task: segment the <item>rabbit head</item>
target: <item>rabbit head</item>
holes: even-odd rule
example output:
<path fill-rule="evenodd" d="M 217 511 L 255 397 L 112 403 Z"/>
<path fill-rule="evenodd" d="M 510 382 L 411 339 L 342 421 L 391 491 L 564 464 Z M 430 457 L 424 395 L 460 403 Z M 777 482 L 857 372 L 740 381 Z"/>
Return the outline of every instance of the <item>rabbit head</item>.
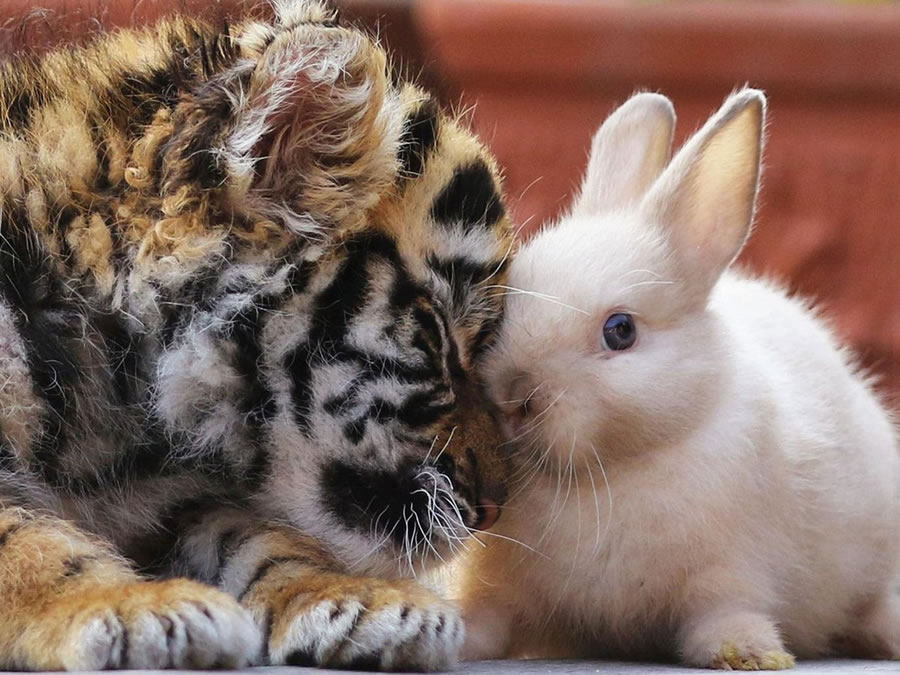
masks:
<path fill-rule="evenodd" d="M 727 370 L 727 332 L 706 308 L 719 277 L 742 249 L 753 220 L 759 177 L 766 100 L 760 91 L 745 89 L 731 95 L 717 113 L 669 160 L 675 116 L 670 100 L 658 94 L 639 93 L 611 114 L 595 135 L 584 183 L 568 215 L 543 229 L 522 247 L 510 269 L 510 294 L 500 335 L 486 365 L 492 394 L 503 408 L 507 431 L 527 455 L 540 461 L 579 461 L 595 456 L 616 457 L 650 451 L 698 428 L 716 400 L 720 379 Z"/>

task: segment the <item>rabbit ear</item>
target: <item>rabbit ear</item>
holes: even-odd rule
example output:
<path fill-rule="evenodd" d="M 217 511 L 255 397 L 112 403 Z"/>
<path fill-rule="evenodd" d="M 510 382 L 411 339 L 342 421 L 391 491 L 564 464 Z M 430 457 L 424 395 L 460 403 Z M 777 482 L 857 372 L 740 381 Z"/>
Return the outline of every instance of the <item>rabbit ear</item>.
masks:
<path fill-rule="evenodd" d="M 674 248 L 685 278 L 704 299 L 724 270 L 739 253 L 749 233 L 754 214 L 759 181 L 766 99 L 761 91 L 745 88 L 729 97 L 720 109 L 681 149 L 644 199 L 642 209 L 646 217 L 665 229 Z"/>
<path fill-rule="evenodd" d="M 625 206 L 640 199 L 665 166 L 670 156 L 675 119 L 674 108 L 667 97 L 653 93 L 638 93 L 612 113 L 594 135 L 588 167 L 580 195 L 575 202 L 572 212 L 585 215 L 594 215 Z"/>

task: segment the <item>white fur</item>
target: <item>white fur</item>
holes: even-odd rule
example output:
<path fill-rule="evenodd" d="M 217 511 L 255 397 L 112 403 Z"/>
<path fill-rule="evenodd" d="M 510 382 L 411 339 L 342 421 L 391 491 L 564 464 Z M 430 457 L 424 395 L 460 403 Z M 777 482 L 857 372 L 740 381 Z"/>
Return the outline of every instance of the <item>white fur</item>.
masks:
<path fill-rule="evenodd" d="M 326 22 L 335 20 L 335 11 L 329 8 L 327 3 L 316 0 L 272 0 L 272 5 L 279 23 L 286 27 L 292 27 L 307 22 Z"/>
<path fill-rule="evenodd" d="M 760 92 L 745 90 L 734 94 L 673 160 L 641 199 L 609 204 L 593 197 L 610 180 L 624 193 L 646 187 L 647 164 L 631 158 L 593 157 L 582 196 L 572 214 L 525 245 L 511 265 L 510 284 L 522 290 L 510 297 L 501 334 L 486 371 L 495 397 L 505 408 L 520 464 L 520 481 L 495 531 L 537 551 L 491 538 L 488 552 L 475 552 L 466 599 L 467 658 L 497 657 L 507 653 L 677 655 L 690 664 L 737 668 L 782 668 L 793 663 L 786 649 L 801 657 L 829 654 L 838 640 L 849 640 L 864 654 L 900 658 L 900 609 L 896 588 L 900 518 L 900 458 L 891 418 L 820 319 L 806 305 L 769 284 L 725 269 L 741 247 L 751 224 L 757 187 L 765 101 Z M 671 131 L 657 97 L 640 94 L 613 116 L 614 128 L 601 130 L 595 153 L 632 151 Z M 626 351 L 611 351 L 602 344 L 603 322 L 616 311 L 636 316 L 638 342 Z"/>

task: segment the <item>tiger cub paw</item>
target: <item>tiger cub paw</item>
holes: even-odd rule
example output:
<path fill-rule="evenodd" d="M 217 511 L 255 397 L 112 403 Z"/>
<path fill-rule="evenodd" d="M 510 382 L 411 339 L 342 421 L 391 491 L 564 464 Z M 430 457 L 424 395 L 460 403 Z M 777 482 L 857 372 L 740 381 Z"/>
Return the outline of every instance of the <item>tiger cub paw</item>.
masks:
<path fill-rule="evenodd" d="M 137 582 L 109 588 L 95 587 L 79 590 L 58 599 L 41 615 L 35 618 L 19 642 L 15 661 L 25 668 L 38 670 L 179 669 L 238 668 L 258 662 L 261 643 L 259 630 L 249 613 L 228 596 L 212 588 L 186 580 L 176 579 L 161 582 Z"/>
<path fill-rule="evenodd" d="M 764 615 L 751 612 L 741 612 L 709 617 L 699 622 L 687 635 L 683 647 L 683 660 L 690 665 L 728 670 L 782 670 L 794 667 L 795 659 L 785 648 L 774 623 Z"/>
<path fill-rule="evenodd" d="M 305 578 L 274 589 L 269 601 L 271 626 L 268 645 L 271 665 L 321 666 L 352 669 L 433 671 L 446 669 L 457 661 L 464 634 L 463 623 L 456 607 L 413 582 L 344 577 L 330 574 L 327 579 Z"/>

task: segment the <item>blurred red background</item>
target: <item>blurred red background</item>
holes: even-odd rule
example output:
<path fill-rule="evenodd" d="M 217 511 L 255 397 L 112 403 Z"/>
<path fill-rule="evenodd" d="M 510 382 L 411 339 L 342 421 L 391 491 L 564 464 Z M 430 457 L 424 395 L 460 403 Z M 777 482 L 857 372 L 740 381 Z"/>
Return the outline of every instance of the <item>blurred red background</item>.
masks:
<path fill-rule="evenodd" d="M 471 110 L 472 125 L 493 149 L 506 173 L 506 186 L 514 216 L 527 233 L 558 214 L 568 202 L 583 169 L 592 132 L 613 107 L 639 88 L 660 91 L 674 100 L 679 117 L 678 142 L 698 126 L 734 87 L 748 83 L 766 90 L 771 104 L 763 195 L 756 232 L 742 259 L 750 268 L 782 279 L 793 289 L 818 299 L 843 337 L 855 347 L 866 365 L 882 377 L 882 391 L 900 403 L 900 4 L 883 2 L 734 1 L 692 0 L 647 2 L 622 0 L 344 0 L 338 2 L 347 17 L 376 31 L 410 72 L 416 74 L 448 104 Z M 109 2 L 95 0 L 45 1 L 48 11 L 35 10 L 33 3 L 0 1 L 5 28 L 0 33 L 0 51 L 41 47 L 63 40 L 82 39 L 100 27 L 139 24 L 179 8 L 217 18 L 247 12 L 255 2 L 186 0 Z"/>

